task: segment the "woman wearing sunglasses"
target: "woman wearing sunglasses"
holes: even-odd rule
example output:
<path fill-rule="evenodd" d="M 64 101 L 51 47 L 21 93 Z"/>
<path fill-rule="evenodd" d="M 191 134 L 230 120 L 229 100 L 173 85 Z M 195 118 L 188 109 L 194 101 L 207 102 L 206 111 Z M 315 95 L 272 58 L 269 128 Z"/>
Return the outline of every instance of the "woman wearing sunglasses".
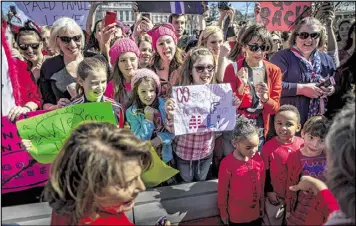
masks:
<path fill-rule="evenodd" d="M 77 67 L 83 58 L 82 50 L 84 46 L 84 35 L 79 25 L 73 20 L 70 18 L 64 17 L 55 21 L 53 25 L 49 42 L 53 51 L 61 53 L 58 55 L 45 61 L 42 66 L 39 84 L 44 102 L 43 108 L 47 110 L 53 110 L 70 104 L 70 99 L 76 96 L 75 92 L 73 92 L 73 86 L 76 82 L 77 74 Z"/>
<path fill-rule="evenodd" d="M 175 29 L 172 24 L 161 24 L 156 26 L 151 30 L 146 33 L 151 36 L 152 40 L 152 46 L 155 51 L 153 58 L 153 64 L 151 69 L 155 71 L 160 78 L 161 82 L 161 96 L 164 98 L 169 97 L 171 92 L 171 87 L 176 83 L 179 74 L 178 69 L 183 63 L 183 55 L 181 50 L 177 46 L 177 38 L 175 33 Z"/>
<path fill-rule="evenodd" d="M 278 111 L 280 104 L 280 98 L 282 87 L 282 76 L 281 71 L 276 65 L 272 64 L 265 60 L 265 56 L 271 47 L 269 45 L 270 35 L 263 25 L 253 25 L 246 28 L 240 39 L 240 44 L 245 55 L 245 58 L 229 64 L 226 68 L 223 83 L 230 83 L 233 91 L 242 102 L 237 110 L 237 114 L 244 115 L 258 128 L 260 141 L 259 150 L 260 151 L 269 128 L 270 116 L 274 114 Z M 223 133 L 223 141 L 224 157 L 235 149 L 231 144 L 232 134 L 230 131 Z"/>
<path fill-rule="evenodd" d="M 27 62 L 29 71 L 31 71 L 34 80 L 36 84 L 40 76 L 40 69 L 45 58 L 42 52 L 43 46 L 41 31 L 31 21 L 27 21 L 23 27 L 18 32 L 16 42 L 19 49 L 20 53 Z"/>
<path fill-rule="evenodd" d="M 331 84 L 321 84 L 326 78 L 334 75 L 335 69 L 335 64 L 331 57 L 324 53 L 317 50 L 325 44 L 325 30 L 319 20 L 309 17 L 301 20 L 297 25 L 292 33 L 289 41 L 290 49 L 286 49 L 278 52 L 269 60 L 281 68 L 283 76 L 281 104 L 290 104 L 296 106 L 300 112 L 302 126 L 309 117 L 320 114 L 324 114 L 327 107 L 325 97 L 333 94 L 335 89 Z"/>

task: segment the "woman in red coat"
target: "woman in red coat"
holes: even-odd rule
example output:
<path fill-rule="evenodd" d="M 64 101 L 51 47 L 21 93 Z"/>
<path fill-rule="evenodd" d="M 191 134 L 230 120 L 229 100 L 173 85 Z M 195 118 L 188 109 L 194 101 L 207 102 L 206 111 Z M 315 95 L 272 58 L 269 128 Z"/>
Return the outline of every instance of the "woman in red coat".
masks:
<path fill-rule="evenodd" d="M 282 87 L 282 77 L 281 70 L 275 65 L 264 60 L 265 56 L 269 49 L 268 43 L 269 33 L 262 25 L 252 25 L 245 30 L 241 37 L 240 42 L 245 53 L 245 58 L 239 60 L 227 66 L 224 76 L 223 83 L 230 83 L 232 90 L 242 102 L 237 111 L 237 113 L 245 116 L 258 128 L 260 140 L 259 151 L 260 151 L 269 127 L 270 114 L 271 115 L 275 114 L 278 110 L 280 105 L 280 99 Z M 224 139 L 223 142 L 224 154 L 225 156 L 233 150 L 233 147 L 231 143 L 231 133 L 228 132 L 223 134 Z"/>
<path fill-rule="evenodd" d="M 2 47 L 2 110 L 2 117 L 7 115 L 10 120 L 14 120 L 20 115 L 28 112 L 37 110 L 41 103 L 41 99 L 37 91 L 37 86 L 31 78 L 31 74 L 27 69 L 27 63 L 18 59 L 13 58 L 11 54 L 11 48 L 6 40 L 5 35 L 7 27 L 6 23 L 3 19 L 2 24 L 2 31 L 1 35 Z"/>

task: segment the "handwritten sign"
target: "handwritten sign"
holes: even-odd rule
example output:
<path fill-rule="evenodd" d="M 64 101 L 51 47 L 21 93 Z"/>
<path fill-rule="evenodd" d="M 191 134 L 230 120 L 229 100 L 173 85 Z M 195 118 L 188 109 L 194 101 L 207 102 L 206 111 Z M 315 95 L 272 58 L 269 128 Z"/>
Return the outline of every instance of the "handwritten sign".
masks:
<path fill-rule="evenodd" d="M 73 128 L 74 128 L 81 123 L 86 121 L 107 122 L 114 124 L 116 124 L 116 120 L 113 113 L 112 104 L 109 102 L 105 102 L 101 103 L 87 103 L 70 106 L 46 113 L 38 116 L 16 122 L 17 126 L 21 138 L 31 140 L 34 148 L 30 150 L 30 153 L 34 159 L 41 163 L 48 163 L 53 162 L 65 140 L 69 135 Z"/>
<path fill-rule="evenodd" d="M 29 189 L 35 187 L 39 187 L 44 186 L 47 180 L 48 180 L 50 164 L 44 164 L 36 163 L 16 176 L 15 175 L 25 167 L 28 166 L 31 161 L 33 161 L 33 157 L 26 151 L 22 149 L 20 144 L 21 140 L 15 123 L 10 121 L 4 116 L 2 119 L 1 128 L 2 126 L 1 137 L 1 156 L 2 160 L 1 164 L 2 174 L 1 178 L 2 180 L 2 185 L 5 181 L 9 181 L 3 185 L 1 193 L 3 194 L 13 192 Z M 27 118 L 47 112 L 48 111 L 35 111 L 37 112 L 32 112 L 20 117 L 20 119 Z M 9 178 L 14 177 L 11 179 Z"/>
<path fill-rule="evenodd" d="M 261 9 L 260 16 L 264 24 L 269 31 L 289 31 L 297 18 L 301 16 L 304 17 L 308 16 L 309 11 L 305 9 L 312 7 L 311 6 L 311 2 L 290 2 L 286 1 L 280 2 L 275 1 L 271 2 L 260 2 Z M 304 12 L 303 16 L 301 14 Z"/>
<path fill-rule="evenodd" d="M 46 1 L 41 2 L 39 1 L 23 1 L 21 2 L 16 2 L 17 7 L 21 10 L 23 14 L 24 14 L 41 26 L 46 25 L 51 25 L 58 19 L 62 17 L 67 17 L 71 18 L 77 22 L 83 29 L 85 29 L 86 23 L 86 19 L 88 15 L 90 7 L 89 2 L 73 1 L 60 1 L 56 2 L 54 1 L 50 2 Z"/>
<path fill-rule="evenodd" d="M 137 2 L 138 8 L 140 12 L 157 12 L 164 13 L 185 14 L 202 14 L 204 13 L 207 6 L 207 2 L 200 1 L 192 2 L 175 1 L 171 2 L 166 1 L 158 2 L 154 2 L 154 4 L 153 5 L 151 1 L 144 2 L 146 1 L 139 1 L 141 2 Z"/>
<path fill-rule="evenodd" d="M 175 135 L 181 135 L 199 132 L 218 131 L 233 130 L 236 122 L 236 107 L 232 106 L 232 92 L 230 84 L 214 84 L 212 85 L 201 85 L 183 86 L 173 87 L 173 97 L 175 100 L 177 107 L 174 113 L 174 123 Z"/>

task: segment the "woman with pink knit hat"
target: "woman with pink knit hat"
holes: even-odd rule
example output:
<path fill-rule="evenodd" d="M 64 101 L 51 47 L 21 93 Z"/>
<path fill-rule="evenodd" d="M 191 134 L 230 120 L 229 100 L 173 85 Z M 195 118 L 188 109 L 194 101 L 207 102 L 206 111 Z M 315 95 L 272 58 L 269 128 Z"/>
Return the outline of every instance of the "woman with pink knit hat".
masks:
<path fill-rule="evenodd" d="M 149 69 L 143 68 L 137 70 L 135 75 L 131 80 L 132 91 L 130 101 L 128 105 L 129 107 L 126 111 L 126 118 L 132 132 L 136 136 L 143 140 L 150 140 L 153 147 L 154 147 L 158 154 L 165 163 L 169 163 L 173 159 L 172 148 L 172 142 L 174 135 L 167 130 L 171 130 L 165 125 L 166 119 L 165 104 L 166 100 L 160 97 L 161 88 L 160 79 L 156 73 Z"/>
<path fill-rule="evenodd" d="M 111 84 L 108 85 L 109 90 L 104 94 L 114 98 L 118 102 L 126 109 L 131 90 L 131 80 L 138 68 L 138 59 L 140 55 L 140 52 L 136 44 L 133 40 L 127 38 L 123 38 L 116 41 L 110 49 L 109 54 L 110 58 L 110 62 L 112 69 L 111 80 L 112 78 Z M 113 89 L 111 88 L 113 85 Z"/>
<path fill-rule="evenodd" d="M 178 69 L 183 63 L 182 55 L 182 51 L 177 47 L 177 38 L 175 34 L 175 30 L 172 24 L 161 24 L 156 26 L 151 30 L 147 32 L 152 38 L 152 48 L 156 51 L 153 57 L 153 62 L 152 69 L 156 72 L 159 77 L 161 81 L 162 86 L 162 90 L 161 97 L 170 97 L 170 87 L 176 83 L 179 74 Z"/>

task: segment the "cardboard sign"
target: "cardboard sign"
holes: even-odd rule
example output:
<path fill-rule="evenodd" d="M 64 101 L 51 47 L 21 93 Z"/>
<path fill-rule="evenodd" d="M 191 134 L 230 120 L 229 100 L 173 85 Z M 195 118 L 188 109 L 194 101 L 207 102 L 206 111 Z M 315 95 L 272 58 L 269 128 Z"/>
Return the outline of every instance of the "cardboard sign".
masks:
<path fill-rule="evenodd" d="M 137 2 L 138 8 L 140 12 L 157 12 L 164 13 L 185 14 L 203 14 L 207 6 L 207 2 L 184 2 L 180 1 L 168 2 L 154 2 L 154 4 L 151 3 L 153 2 L 146 1 L 148 2 L 142 1 L 141 2 Z"/>
<path fill-rule="evenodd" d="M 30 150 L 30 153 L 34 159 L 41 163 L 48 163 L 53 162 L 65 140 L 73 129 L 81 123 L 87 121 L 108 122 L 116 125 L 116 120 L 113 113 L 112 104 L 109 102 L 102 102 L 98 103 L 87 103 L 74 105 L 59 109 L 31 118 L 19 121 L 16 124 L 21 138 L 31 140 L 34 147 Z"/>
<path fill-rule="evenodd" d="M 183 86 L 173 87 L 173 97 L 175 100 L 177 106 L 174 113 L 174 129 L 175 135 L 180 135 L 201 132 L 218 131 L 233 130 L 236 123 L 236 107 L 232 106 L 232 92 L 230 84 L 214 84 L 212 85 L 201 85 Z"/>
<path fill-rule="evenodd" d="M 2 119 L 1 128 L 2 126 L 1 137 L 1 154 L 2 160 L 1 164 L 2 172 L 2 184 L 11 177 L 17 173 L 23 168 L 29 165 L 30 162 L 33 161 L 33 157 L 26 151 L 22 149 L 20 145 L 21 139 L 18 133 L 15 123 L 10 121 L 4 116 Z M 35 187 L 39 187 L 44 186 L 47 180 L 48 180 L 50 164 L 44 164 L 36 163 L 30 167 L 26 170 L 21 173 L 10 180 L 4 185 L 2 185 L 2 194 L 24 190 L 29 189 Z M 25 118 L 45 113 L 47 111 L 35 111 L 37 112 L 32 112 L 25 115 Z M 24 116 L 21 116 L 20 119 L 24 118 Z"/>
<path fill-rule="evenodd" d="M 311 2 L 289 2 L 287 1 L 279 2 L 274 1 L 274 2 L 260 2 L 261 10 L 259 15 L 266 28 L 270 31 L 289 31 L 295 23 L 297 18 L 303 18 L 307 16 L 310 12 L 311 6 Z"/>
<path fill-rule="evenodd" d="M 41 26 L 46 25 L 51 25 L 58 19 L 62 17 L 67 17 L 71 18 L 77 22 L 84 30 L 86 25 L 86 21 L 89 11 L 90 7 L 89 6 L 89 2 L 73 1 L 63 1 L 53 2 L 55 1 L 50 2 L 46 1 L 42 2 L 38 1 L 23 1 L 21 2 L 16 2 L 17 7 L 22 11 L 22 13 Z"/>

